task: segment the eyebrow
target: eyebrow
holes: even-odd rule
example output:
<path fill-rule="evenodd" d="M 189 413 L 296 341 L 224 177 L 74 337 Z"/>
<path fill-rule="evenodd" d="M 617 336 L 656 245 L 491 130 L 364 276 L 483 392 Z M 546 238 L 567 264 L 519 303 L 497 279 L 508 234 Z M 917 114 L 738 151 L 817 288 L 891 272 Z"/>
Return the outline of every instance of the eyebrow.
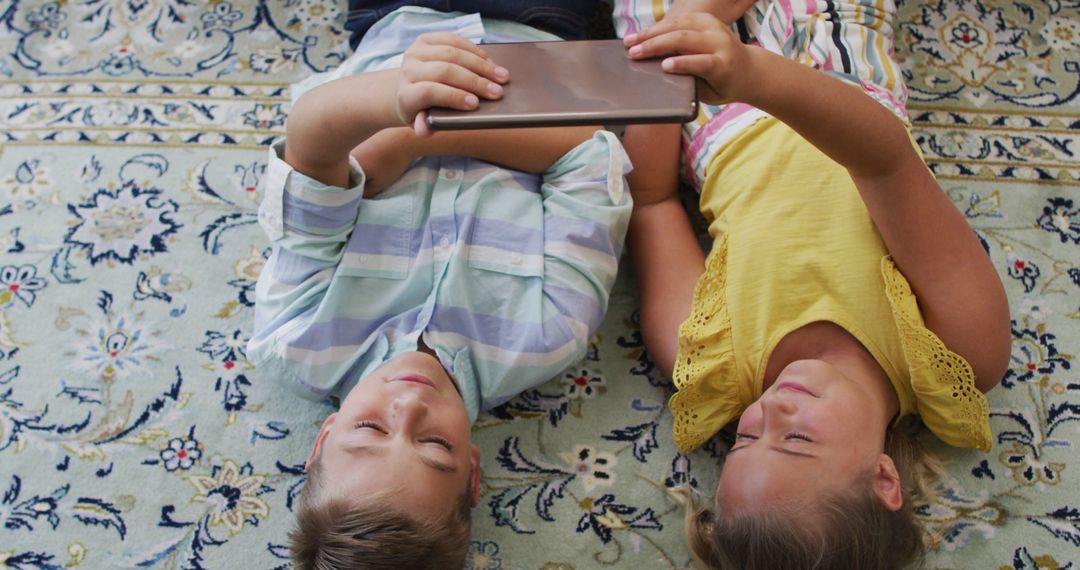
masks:
<path fill-rule="evenodd" d="M 807 458 L 819 459 L 818 455 L 809 454 L 771 445 L 768 449 L 776 451 L 785 454 L 798 457 Z M 730 456 L 730 455 L 747 447 L 746 445 L 742 446 L 742 447 L 731 449 L 726 454 Z"/>
<path fill-rule="evenodd" d="M 346 451 L 353 455 L 385 456 L 388 452 L 386 447 L 366 445 L 358 445 L 345 447 Z M 420 454 L 420 460 L 424 465 L 428 467 L 444 473 L 457 473 L 457 467 L 450 463 L 445 463 Z"/>

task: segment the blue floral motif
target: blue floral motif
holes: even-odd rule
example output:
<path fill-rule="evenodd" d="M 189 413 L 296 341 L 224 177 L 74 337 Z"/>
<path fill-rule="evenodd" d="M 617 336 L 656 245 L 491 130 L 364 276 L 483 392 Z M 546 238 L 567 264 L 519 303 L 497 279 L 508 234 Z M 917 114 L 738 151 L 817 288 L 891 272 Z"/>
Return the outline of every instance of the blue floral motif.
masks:
<path fill-rule="evenodd" d="M 663 526 L 657 519 L 654 511 L 650 508 L 642 509 L 635 507 L 617 503 L 613 494 L 606 494 L 595 500 L 586 499 L 582 504 L 585 512 L 579 520 L 576 529 L 579 533 L 591 529 L 605 545 L 612 540 L 612 530 L 636 529 L 645 530 L 662 530 Z"/>
<path fill-rule="evenodd" d="M 153 255 L 167 251 L 166 238 L 176 233 L 181 226 L 170 217 L 180 209 L 175 202 L 161 198 L 162 190 L 150 187 L 142 188 L 129 179 L 117 190 L 100 189 L 86 202 L 68 205 L 69 212 L 76 217 L 77 223 L 70 229 L 65 237 L 65 242 L 83 249 L 92 266 L 109 259 L 130 265 L 142 254 Z"/>
<path fill-rule="evenodd" d="M 209 509 L 209 527 L 224 525 L 232 535 L 240 531 L 248 524 L 257 526 L 260 520 L 269 515 L 269 505 L 259 496 L 274 490 L 265 484 L 266 475 L 254 473 L 250 462 L 238 467 L 232 460 L 226 460 L 222 465 L 213 467 L 210 475 L 191 475 L 186 478 L 195 488 L 197 493 L 192 502 L 207 504 Z"/>
<path fill-rule="evenodd" d="M 223 393 L 223 407 L 228 412 L 236 412 L 244 409 L 248 399 L 246 388 L 251 386 L 251 382 L 246 373 L 254 367 L 246 358 L 246 347 L 247 339 L 239 329 L 228 335 L 215 331 L 206 331 L 206 340 L 196 349 L 212 358 L 212 362 L 203 367 L 217 374 L 214 391 Z"/>
<path fill-rule="evenodd" d="M 202 445 L 189 433 L 189 437 L 181 437 L 170 439 L 165 448 L 159 452 L 161 463 L 166 471 L 187 470 L 194 466 L 202 456 Z"/>
<path fill-rule="evenodd" d="M 231 2 L 221 2 L 212 4 L 212 9 L 201 14 L 200 19 L 205 29 L 210 30 L 214 28 L 221 28 L 228 29 L 233 27 L 243 16 L 242 12 L 235 10 Z"/>
<path fill-rule="evenodd" d="M 659 447 L 656 436 L 657 425 L 655 421 L 638 424 L 616 429 L 600 436 L 604 440 L 632 442 L 633 446 L 633 457 L 644 464 L 647 460 L 648 454 Z"/>
<path fill-rule="evenodd" d="M 34 523 L 38 519 L 44 519 L 54 531 L 60 523 L 60 518 L 57 512 L 60 500 L 68 494 L 71 485 L 62 485 L 46 496 L 36 495 L 18 502 L 22 489 L 22 481 L 19 476 L 14 475 L 8 488 L 0 501 L 0 505 L 5 507 L 0 512 L 4 512 L 3 526 L 8 529 L 24 529 L 32 532 Z"/>
<path fill-rule="evenodd" d="M 268 104 L 256 103 L 253 109 L 244 113 L 243 116 L 246 124 L 254 127 L 258 129 L 272 129 L 280 126 L 284 124 L 286 118 L 286 114 L 279 103 Z"/>
<path fill-rule="evenodd" d="M 1080 244 L 1080 208 L 1075 208 L 1073 200 L 1057 197 L 1047 200 L 1051 205 L 1043 207 L 1043 213 L 1036 221 L 1040 228 L 1046 231 L 1057 234 L 1062 244 L 1071 241 L 1075 244 Z"/>
<path fill-rule="evenodd" d="M 1038 375 L 1050 375 L 1059 367 L 1066 369 L 1071 369 L 1070 357 L 1060 354 L 1054 341 L 1056 336 L 1049 333 L 1041 333 L 1036 330 L 1025 328 L 1018 328 L 1017 323 L 1013 321 L 1012 328 L 1013 340 L 1011 357 L 1009 367 L 1001 383 L 1005 388 L 1013 388 L 1017 382 L 1028 382 Z"/>
<path fill-rule="evenodd" d="M 38 292 L 46 287 L 47 282 L 44 278 L 36 276 L 37 269 L 32 265 L 15 266 L 10 265 L 0 267 L 0 309 L 11 307 L 16 300 L 21 302 L 27 307 L 33 306 Z"/>
<path fill-rule="evenodd" d="M 28 13 L 26 17 L 27 23 L 34 29 L 39 29 L 43 28 L 56 29 L 66 18 L 68 15 L 61 10 L 59 2 L 47 2 L 41 6 L 38 10 Z"/>
<path fill-rule="evenodd" d="M 690 458 L 678 452 L 672 461 L 671 473 L 664 481 L 665 486 L 669 488 L 675 488 L 687 485 L 693 488 L 698 488 L 698 482 L 691 472 L 691 463 Z"/>
<path fill-rule="evenodd" d="M 471 541 L 466 559 L 466 570 L 501 570 L 502 566 L 502 561 L 499 555 L 499 545 L 492 541 Z"/>
<path fill-rule="evenodd" d="M 1021 282 L 1023 285 L 1025 293 L 1031 292 L 1035 287 L 1036 281 L 1040 276 L 1041 272 L 1038 266 L 1033 262 L 1010 254 L 1007 270 L 1008 276 Z"/>
<path fill-rule="evenodd" d="M 75 347 L 73 366 L 78 369 L 89 371 L 107 381 L 129 377 L 145 369 L 151 363 L 157 361 L 157 354 L 166 348 L 157 338 L 156 332 L 149 329 L 137 315 L 115 314 L 111 309 L 112 295 L 102 290 L 98 306 L 102 314 L 100 318 L 94 320 L 86 330 L 88 334 Z"/>

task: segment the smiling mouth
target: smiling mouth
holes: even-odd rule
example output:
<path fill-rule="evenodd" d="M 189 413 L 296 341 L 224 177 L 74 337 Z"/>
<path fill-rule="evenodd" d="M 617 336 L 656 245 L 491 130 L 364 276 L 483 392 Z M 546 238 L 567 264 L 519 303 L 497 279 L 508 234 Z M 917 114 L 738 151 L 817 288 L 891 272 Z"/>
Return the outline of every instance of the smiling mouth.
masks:
<path fill-rule="evenodd" d="M 788 390 L 803 393 L 813 397 L 817 397 L 817 395 L 812 392 L 808 389 L 800 384 L 792 382 L 784 382 L 779 384 L 777 388 L 779 390 Z"/>
<path fill-rule="evenodd" d="M 394 382 L 411 382 L 426 385 L 435 389 L 434 383 L 429 379 L 423 376 L 415 374 L 408 374 L 406 375 L 398 376 L 391 379 Z"/>

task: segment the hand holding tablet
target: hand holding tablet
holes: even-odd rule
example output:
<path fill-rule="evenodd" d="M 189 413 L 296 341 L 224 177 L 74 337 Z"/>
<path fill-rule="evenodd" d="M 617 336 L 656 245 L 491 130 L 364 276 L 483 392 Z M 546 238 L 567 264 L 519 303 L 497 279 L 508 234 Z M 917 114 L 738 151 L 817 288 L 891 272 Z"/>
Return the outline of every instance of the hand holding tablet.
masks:
<path fill-rule="evenodd" d="M 497 100 L 481 100 L 476 110 L 462 111 L 436 107 L 427 111 L 427 126 L 433 130 L 478 129 L 542 126 L 607 125 L 638 123 L 680 123 L 693 119 L 697 113 L 694 76 L 664 73 L 659 59 L 636 61 L 629 58 L 622 40 L 587 40 L 493 44 L 479 46 L 497 64 L 510 70 L 510 81 L 503 85 L 503 96 Z"/>

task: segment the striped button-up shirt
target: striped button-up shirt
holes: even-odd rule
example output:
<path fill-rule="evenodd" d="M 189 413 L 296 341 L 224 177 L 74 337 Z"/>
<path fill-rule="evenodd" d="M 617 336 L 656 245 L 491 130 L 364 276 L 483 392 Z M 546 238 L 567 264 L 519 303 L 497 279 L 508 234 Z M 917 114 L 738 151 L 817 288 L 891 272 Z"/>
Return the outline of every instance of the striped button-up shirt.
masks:
<path fill-rule="evenodd" d="M 590 337 L 604 316 L 631 210 L 625 179 L 630 164 L 617 137 L 600 130 L 537 176 L 462 157 L 426 157 L 417 161 L 394 185 L 372 198 L 363 198 L 364 174 L 357 162 L 351 161 L 351 188 L 330 187 L 294 171 L 283 159 L 285 140 L 278 141 L 270 150 L 259 221 L 274 244 L 256 288 L 255 329 L 247 353 L 260 368 L 307 398 L 342 397 L 372 370 L 400 353 L 416 350 L 421 335 L 457 383 L 470 417 L 554 376 L 583 357 Z"/>

